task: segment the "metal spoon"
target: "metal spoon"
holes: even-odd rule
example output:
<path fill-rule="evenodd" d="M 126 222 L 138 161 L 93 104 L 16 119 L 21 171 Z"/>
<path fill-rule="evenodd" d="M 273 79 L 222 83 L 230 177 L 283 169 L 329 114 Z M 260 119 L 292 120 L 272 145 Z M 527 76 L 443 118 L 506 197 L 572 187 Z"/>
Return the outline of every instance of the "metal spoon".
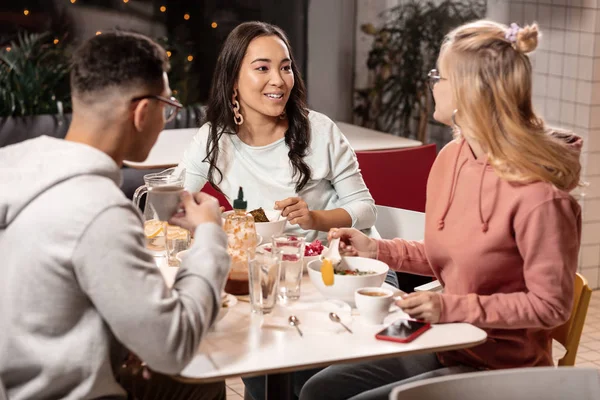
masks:
<path fill-rule="evenodd" d="M 302 332 L 299 328 L 298 326 L 300 323 L 299 319 L 295 316 L 293 315 L 288 318 L 288 320 L 289 324 L 295 327 L 301 337 L 303 336 Z"/>
<path fill-rule="evenodd" d="M 340 318 L 336 313 L 330 312 L 329 315 L 330 320 L 334 322 L 340 323 L 349 333 L 353 334 L 352 330 L 351 330 L 342 322 Z"/>

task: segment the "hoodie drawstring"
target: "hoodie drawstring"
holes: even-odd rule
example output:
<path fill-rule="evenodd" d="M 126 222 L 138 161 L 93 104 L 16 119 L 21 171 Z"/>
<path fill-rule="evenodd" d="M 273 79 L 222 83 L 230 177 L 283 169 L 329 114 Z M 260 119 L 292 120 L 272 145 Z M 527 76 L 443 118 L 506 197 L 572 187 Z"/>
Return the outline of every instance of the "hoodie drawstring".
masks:
<path fill-rule="evenodd" d="M 482 225 L 482 232 L 487 232 L 489 227 L 488 224 L 491 217 L 491 213 L 485 220 L 483 216 L 482 203 L 482 199 L 483 185 L 487 164 L 487 156 L 483 161 L 483 163 L 480 181 L 479 192 L 478 205 L 479 211 L 480 221 Z"/>
<path fill-rule="evenodd" d="M 444 227 L 444 221 L 446 216 L 448 212 L 453 199 L 455 190 L 457 174 L 457 167 L 460 156 L 461 155 L 463 146 L 464 146 L 465 140 L 463 139 L 460 144 L 454 164 L 453 168 L 452 179 L 448 199 L 443 213 L 441 217 L 438 221 L 438 230 L 442 230 Z M 465 159 L 459 168 L 458 173 L 460 173 L 460 168 L 465 164 L 466 160 Z"/>
<path fill-rule="evenodd" d="M 443 213 L 441 217 L 438 221 L 438 230 L 443 230 L 445 225 L 445 217 L 446 217 L 453 200 L 457 183 L 457 179 L 460 171 L 467 161 L 466 158 L 461 164 L 459 168 L 458 165 L 459 159 L 465 142 L 464 138 L 460 144 L 455 161 L 453 169 L 451 185 L 447 202 Z M 487 164 L 487 156 L 483 161 L 479 185 L 478 208 L 480 220 L 482 227 L 482 232 L 487 232 L 489 228 L 489 221 L 491 218 L 491 214 L 486 218 L 484 218 L 482 206 L 483 186 Z"/>

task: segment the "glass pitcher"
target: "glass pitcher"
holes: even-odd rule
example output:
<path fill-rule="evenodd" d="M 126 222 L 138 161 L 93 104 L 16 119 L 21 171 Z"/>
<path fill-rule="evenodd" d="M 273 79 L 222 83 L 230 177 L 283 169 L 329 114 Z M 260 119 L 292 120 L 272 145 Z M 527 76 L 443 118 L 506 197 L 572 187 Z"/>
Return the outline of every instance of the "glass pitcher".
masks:
<path fill-rule="evenodd" d="M 175 257 L 178 252 L 189 247 L 190 237 L 189 231 L 176 226 L 168 225 L 167 221 L 175 214 L 180 203 L 180 195 L 184 189 L 185 169 L 170 168 L 158 173 L 148 174 L 143 177 L 145 184 L 136 190 L 133 197 L 134 204 L 139 207 L 142 196 L 146 194 L 146 202 L 144 210 L 144 230 L 146 237 L 146 246 L 153 253 L 156 263 L 160 264 L 163 259 L 167 260 L 168 265 L 175 266 L 179 264 Z"/>

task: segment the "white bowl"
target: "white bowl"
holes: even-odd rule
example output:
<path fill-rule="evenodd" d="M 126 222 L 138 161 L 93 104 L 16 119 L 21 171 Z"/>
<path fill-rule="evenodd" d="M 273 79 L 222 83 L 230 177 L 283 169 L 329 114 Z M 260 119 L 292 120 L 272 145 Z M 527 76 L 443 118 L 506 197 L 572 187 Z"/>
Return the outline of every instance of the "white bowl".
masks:
<path fill-rule="evenodd" d="M 304 267 L 307 271 L 308 267 L 308 264 L 313 261 L 318 260 L 319 260 L 320 255 L 315 255 L 317 256 L 305 256 L 304 259 Z M 323 248 L 323 252 L 327 251 L 328 249 L 328 247 L 324 246 Z"/>
<path fill-rule="evenodd" d="M 284 231 L 287 221 L 285 217 L 280 217 L 282 211 L 276 210 L 264 210 L 265 214 L 270 222 L 255 222 L 256 231 L 258 235 L 262 236 L 266 242 L 270 242 L 272 236 L 280 234 Z M 228 211 L 222 214 L 224 223 L 226 216 L 232 213 L 234 211 Z"/>
<path fill-rule="evenodd" d="M 309 263 L 315 260 L 319 259 L 320 254 L 315 256 L 304 256 L 303 261 L 304 268 L 306 269 L 308 264 Z M 272 247 L 272 243 L 268 242 L 257 247 L 257 252 L 264 252 L 268 250 L 269 252 Z M 323 248 L 322 253 L 327 251 L 329 247 L 323 246 Z"/>
<path fill-rule="evenodd" d="M 321 260 L 314 260 L 308 263 L 307 267 L 310 280 L 317 289 L 321 293 L 327 298 L 332 299 L 338 299 L 346 302 L 354 307 L 355 302 L 354 293 L 358 289 L 366 287 L 381 287 L 385 281 L 386 275 L 389 269 L 388 265 L 381 261 L 368 258 L 358 257 L 344 257 L 345 267 L 350 270 L 369 271 L 374 271 L 374 274 L 357 276 L 349 275 L 334 275 L 334 284 L 331 286 L 325 286 L 323 282 L 321 272 Z"/>

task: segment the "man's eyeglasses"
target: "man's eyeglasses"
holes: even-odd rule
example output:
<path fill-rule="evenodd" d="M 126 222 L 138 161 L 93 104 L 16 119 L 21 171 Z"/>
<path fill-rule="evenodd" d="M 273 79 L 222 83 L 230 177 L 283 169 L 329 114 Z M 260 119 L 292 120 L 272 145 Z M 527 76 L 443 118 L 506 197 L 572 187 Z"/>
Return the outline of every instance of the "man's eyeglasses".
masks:
<path fill-rule="evenodd" d="M 439 82 L 442 80 L 446 80 L 446 78 L 442 78 L 437 70 L 438 69 L 432 69 L 428 74 L 428 80 L 429 88 L 433 91 L 434 86 Z"/>
<path fill-rule="evenodd" d="M 178 111 L 183 108 L 183 105 L 179 102 L 173 97 L 169 98 L 157 95 L 147 95 L 143 96 L 132 98 L 132 102 L 139 101 L 145 99 L 154 99 L 165 103 L 164 110 L 163 109 L 165 122 L 168 122 L 174 119 Z"/>

